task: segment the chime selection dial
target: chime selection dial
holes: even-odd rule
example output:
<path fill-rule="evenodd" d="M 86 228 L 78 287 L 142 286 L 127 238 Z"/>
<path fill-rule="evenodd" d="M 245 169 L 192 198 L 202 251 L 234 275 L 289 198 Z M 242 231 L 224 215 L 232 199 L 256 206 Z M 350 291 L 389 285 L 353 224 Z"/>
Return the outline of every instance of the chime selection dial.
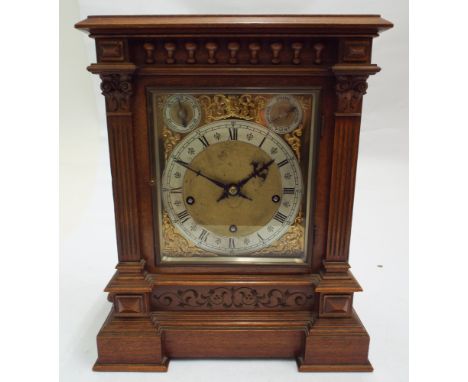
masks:
<path fill-rule="evenodd" d="M 199 125 L 202 113 L 200 105 L 195 97 L 187 94 L 175 94 L 169 97 L 168 97 L 164 105 L 163 115 L 166 126 L 173 131 L 181 133 L 188 133 Z"/>

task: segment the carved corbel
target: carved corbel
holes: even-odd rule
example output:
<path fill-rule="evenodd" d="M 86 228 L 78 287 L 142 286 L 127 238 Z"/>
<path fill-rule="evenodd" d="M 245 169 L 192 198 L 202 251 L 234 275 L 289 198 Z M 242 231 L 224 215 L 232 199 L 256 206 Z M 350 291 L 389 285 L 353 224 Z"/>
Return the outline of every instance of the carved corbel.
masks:
<path fill-rule="evenodd" d="M 337 112 L 342 113 L 359 113 L 363 95 L 366 94 L 367 88 L 367 80 L 368 76 L 358 75 L 360 76 L 346 75 L 338 75 L 336 78 L 336 92 L 338 101 Z"/>
<path fill-rule="evenodd" d="M 101 84 L 101 90 L 103 95 L 105 96 L 107 112 L 126 112 L 130 111 L 130 99 L 133 93 L 132 82 L 132 75 L 128 73 L 106 73 L 100 75 L 102 81 Z"/>

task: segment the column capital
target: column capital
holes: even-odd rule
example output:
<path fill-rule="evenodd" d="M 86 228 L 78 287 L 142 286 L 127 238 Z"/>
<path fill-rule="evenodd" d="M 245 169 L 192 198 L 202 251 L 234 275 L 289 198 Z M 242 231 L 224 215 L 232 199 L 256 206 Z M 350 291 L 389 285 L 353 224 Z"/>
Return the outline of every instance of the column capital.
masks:
<path fill-rule="evenodd" d="M 130 100 L 133 93 L 133 75 L 136 69 L 136 65 L 129 63 L 119 63 L 117 64 L 94 64 L 89 66 L 88 69 L 91 73 L 100 75 L 101 81 L 101 89 L 106 101 L 106 107 L 107 113 L 113 113 L 130 112 Z"/>
<path fill-rule="evenodd" d="M 367 80 L 368 76 L 358 75 L 337 75 L 335 89 L 337 96 L 337 107 L 336 111 L 339 113 L 361 113 L 362 97 L 366 92 L 368 87 Z"/>

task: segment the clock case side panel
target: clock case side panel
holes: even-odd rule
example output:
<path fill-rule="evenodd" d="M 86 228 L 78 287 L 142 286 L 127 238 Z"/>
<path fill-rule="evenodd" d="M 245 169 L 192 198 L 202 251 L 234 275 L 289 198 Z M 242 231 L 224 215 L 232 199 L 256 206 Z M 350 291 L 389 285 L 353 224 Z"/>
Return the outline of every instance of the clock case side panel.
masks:
<path fill-rule="evenodd" d="M 153 233 L 153 241 L 155 256 L 151 260 L 151 254 L 147 253 L 147 261 L 149 265 L 154 264 L 154 268 L 149 270 L 150 272 L 189 273 L 217 273 L 221 272 L 232 273 L 311 273 L 311 263 L 316 270 L 321 261 L 317 255 L 317 250 L 314 245 L 314 236 L 317 235 L 318 225 L 325 227 L 325 224 L 317 222 L 315 216 L 316 207 L 315 203 L 317 163 L 315 163 L 309 176 L 311 183 L 309 190 L 309 208 L 311 212 L 308 216 L 307 228 L 307 240 L 312 244 L 308 249 L 308 256 L 304 264 L 294 265 L 287 264 L 275 265 L 264 264 L 256 265 L 231 263 L 227 265 L 209 264 L 181 264 L 163 263 L 158 259 L 159 241 L 159 221 L 153 218 L 159 216 L 160 200 L 154 197 L 157 192 L 152 192 L 151 200 L 153 211 L 152 217 Z M 183 87 L 173 86 L 167 86 L 167 82 L 173 82 L 167 78 L 144 78 L 144 83 L 136 96 L 143 98 L 142 92 L 145 92 L 147 112 L 148 116 L 146 120 L 149 152 L 149 161 L 151 174 L 149 183 L 156 188 L 159 174 L 154 164 L 154 155 L 157 151 L 154 145 L 154 136 L 151 92 L 167 92 L 186 91 L 202 93 L 213 89 L 206 82 L 198 78 L 197 85 L 187 89 L 187 81 L 179 81 Z M 312 83 L 308 86 L 281 87 L 261 86 L 251 86 L 251 80 L 245 86 L 239 87 L 225 86 L 218 88 L 225 92 L 241 92 L 250 90 L 254 93 L 295 93 L 293 92 L 309 94 L 317 98 L 313 112 L 314 123 L 312 125 L 313 131 L 310 131 L 313 146 L 310 153 L 314 162 L 318 159 L 319 140 L 323 137 L 324 133 L 320 125 L 323 121 L 322 101 L 323 83 Z M 262 84 L 271 83 L 272 79 L 263 79 Z M 303 86 L 305 81 L 296 81 Z M 142 225 L 147 225 L 149 221 L 145 221 Z M 144 247 L 149 251 L 149 246 Z M 141 126 L 140 121 L 136 125 Z M 321 195 L 327 194 L 321 191 Z"/>

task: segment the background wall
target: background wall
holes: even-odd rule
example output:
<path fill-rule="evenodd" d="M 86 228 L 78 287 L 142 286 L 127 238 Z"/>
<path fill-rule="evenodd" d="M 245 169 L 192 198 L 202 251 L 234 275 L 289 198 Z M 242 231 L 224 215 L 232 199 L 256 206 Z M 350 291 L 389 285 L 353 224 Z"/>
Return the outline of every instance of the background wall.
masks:
<path fill-rule="evenodd" d="M 307 0 L 217 1 L 201 0 L 62 0 L 60 12 L 60 206 L 61 213 L 60 354 L 61 378 L 65 381 L 143 381 L 147 380 L 188 381 L 285 381 L 307 380 L 322 381 L 406 381 L 408 370 L 408 258 L 408 27 L 407 2 L 403 0 Z M 382 67 L 382 72 L 369 79 L 369 88 L 364 102 L 350 260 L 353 272 L 366 291 L 355 295 L 355 306 L 371 336 L 370 359 L 376 371 L 371 374 L 297 374 L 294 361 L 172 361 L 167 375 L 92 373 L 91 367 L 96 358 L 95 337 L 110 308 L 102 289 L 111 277 L 117 260 L 110 174 L 104 111 L 104 98 L 100 95 L 99 81 L 84 69 L 95 60 L 93 41 L 84 34 L 73 29 L 73 24 L 89 15 L 108 14 L 203 14 L 286 14 L 380 14 L 394 23 L 395 27 L 374 41 L 373 62 Z"/>

